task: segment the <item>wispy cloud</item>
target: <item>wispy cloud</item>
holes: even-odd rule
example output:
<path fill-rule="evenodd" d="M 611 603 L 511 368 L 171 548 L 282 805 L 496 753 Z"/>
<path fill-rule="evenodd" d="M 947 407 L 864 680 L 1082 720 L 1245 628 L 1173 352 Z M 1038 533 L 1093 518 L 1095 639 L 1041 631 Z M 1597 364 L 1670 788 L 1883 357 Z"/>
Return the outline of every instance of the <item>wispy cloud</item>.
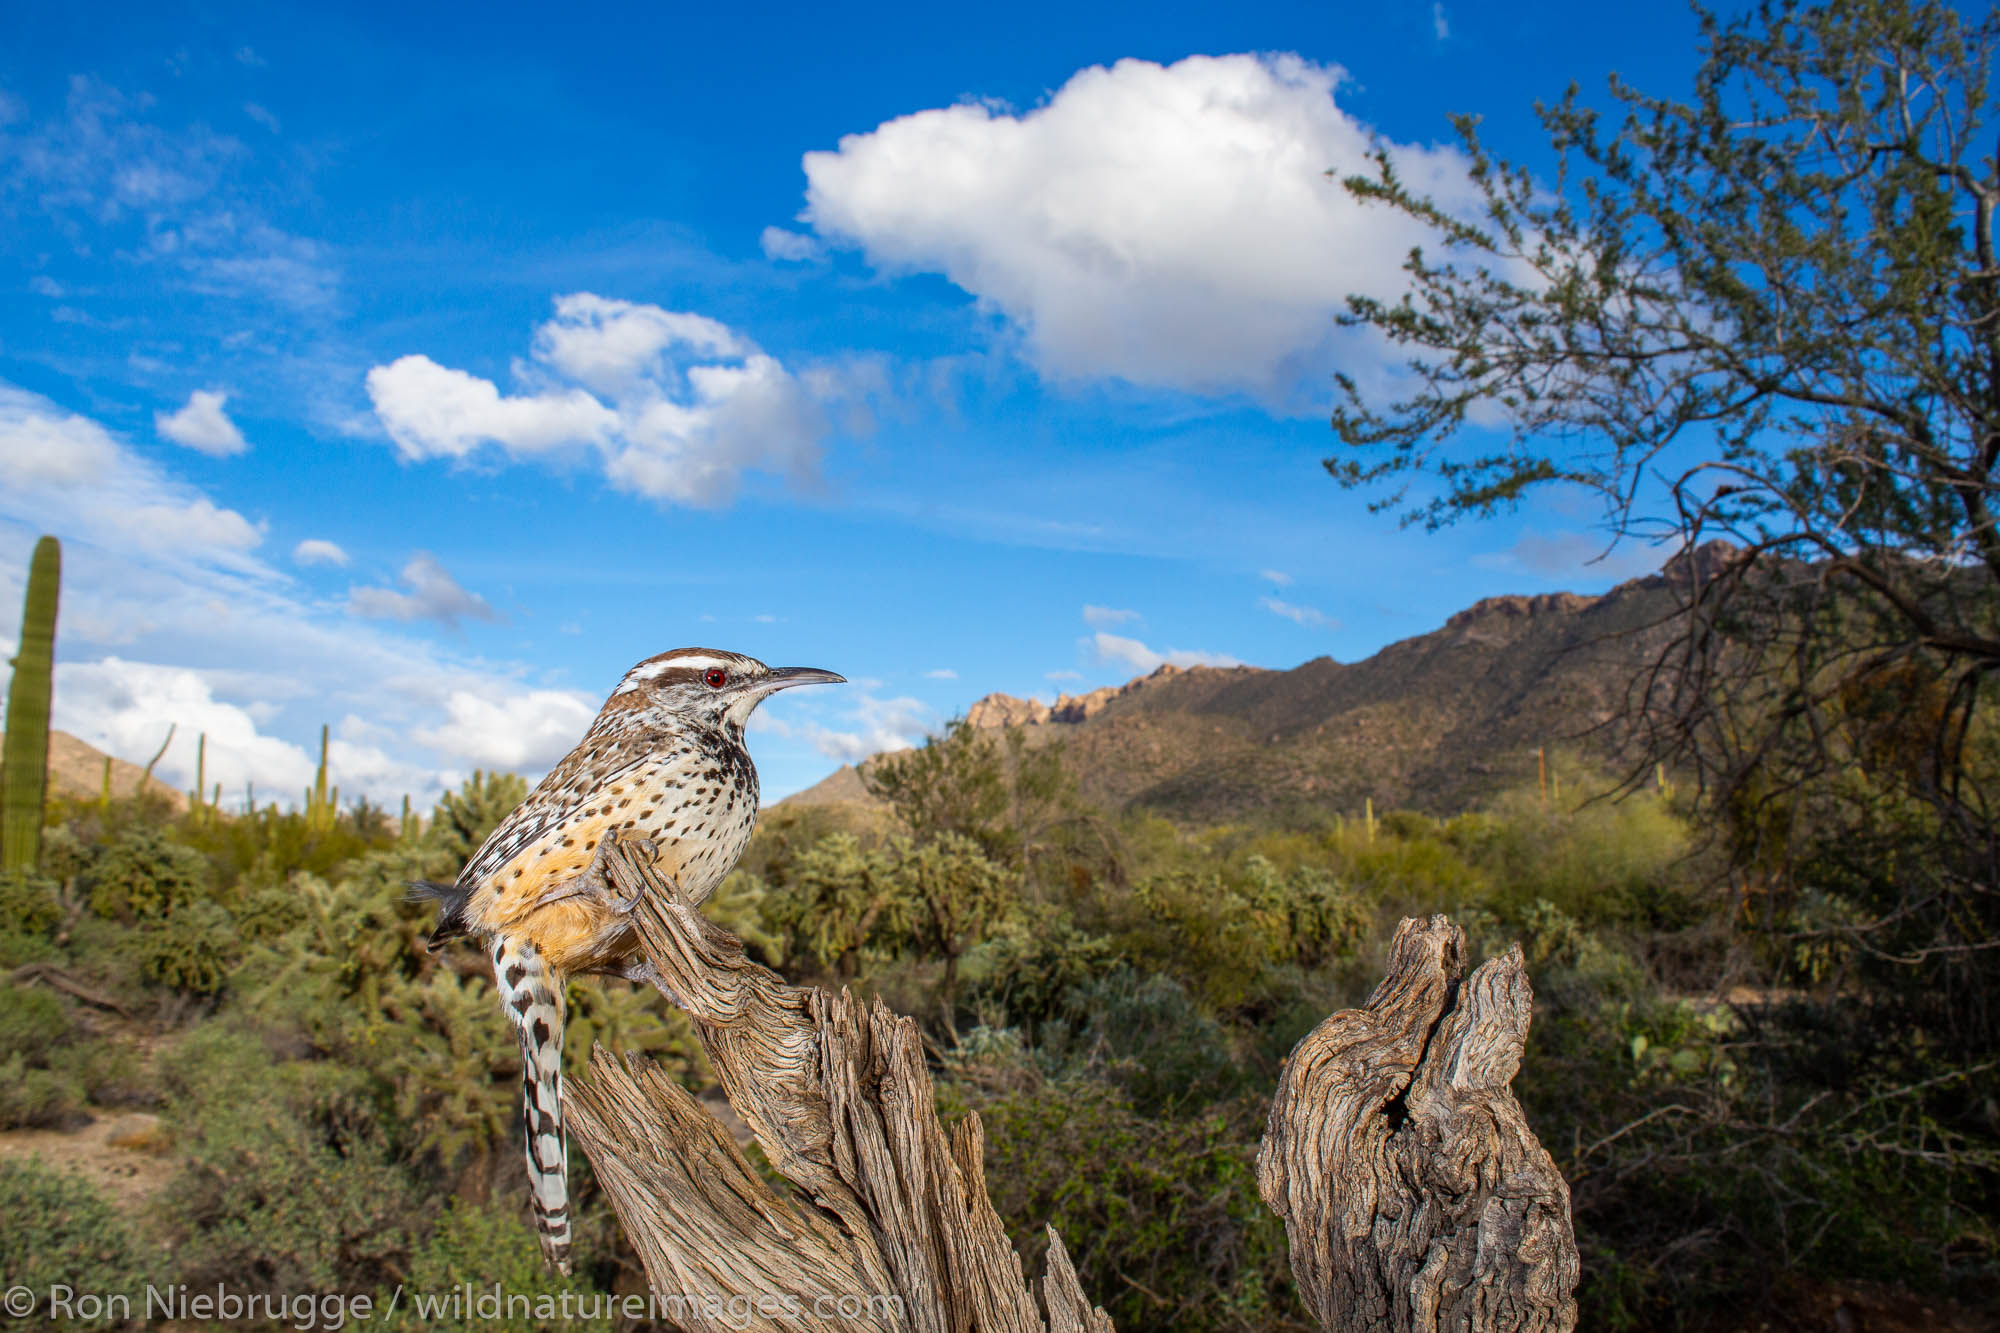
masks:
<path fill-rule="evenodd" d="M 502 619 L 486 600 L 464 589 L 431 553 L 418 551 L 404 567 L 400 575 L 409 592 L 401 592 L 379 587 L 358 587 L 351 589 L 347 604 L 352 613 L 361 617 L 408 622 L 431 619 L 455 628 L 463 618 L 496 622 Z"/>
<path fill-rule="evenodd" d="M 1668 548 L 1630 539 L 1619 541 L 1615 546 L 1602 534 L 1573 531 L 1548 533 L 1524 532 L 1510 548 L 1472 556 L 1472 563 L 1484 568 L 1523 572 L 1548 581 L 1620 581 L 1649 574 L 1657 570 L 1673 552 Z"/>
<path fill-rule="evenodd" d="M 564 725 L 589 714 L 593 701 L 576 692 L 523 687 L 506 665 L 457 663 L 428 641 L 355 620 L 297 596 L 293 581 L 263 563 L 263 528 L 145 457 L 99 423 L 31 393 L 0 383 L 0 642 L 17 634 L 23 572 L 37 532 L 57 531 L 64 544 L 63 660 L 54 697 L 55 725 L 111 753 L 143 763 L 174 722 L 179 731 L 158 772 L 180 786 L 193 782 L 196 738 L 207 732 L 207 775 L 234 797 L 253 781 L 261 798 L 294 802 L 313 765 L 299 739 L 330 717 L 342 718 L 331 755 L 344 794 L 394 802 L 404 792 L 426 801 L 479 766 L 516 756 L 523 768 L 553 761 L 582 734 L 558 735 Z M 315 538 L 293 549 L 294 559 L 330 555 L 336 544 Z M 480 732 L 481 717 L 503 719 L 516 739 Z M 458 696 L 487 701 L 496 713 L 483 716 Z M 554 714 L 561 726 L 534 722 L 539 709 Z"/>
<path fill-rule="evenodd" d="M 34 121 L 0 145 L 0 195 L 11 195 L 48 216 L 82 256 L 123 239 L 122 257 L 177 273 L 194 292 L 235 301 L 268 302 L 296 312 L 327 308 L 339 289 L 340 275 L 325 246 L 275 225 L 263 203 L 269 184 L 253 171 L 254 156 L 242 141 L 201 124 L 175 128 L 157 123 L 154 101 L 79 75 L 71 80 L 62 113 Z"/>
<path fill-rule="evenodd" d="M 1318 628 L 1337 628 L 1340 623 L 1316 609 L 1287 602 L 1272 596 L 1264 596 L 1259 599 L 1259 604 L 1266 610 L 1304 626 Z"/>
<path fill-rule="evenodd" d="M 816 720 L 792 721 L 783 706 L 777 709 L 767 706 L 751 716 L 751 729 L 806 742 L 823 755 L 845 763 L 855 763 L 877 753 L 909 748 L 924 740 L 932 713 L 928 707 L 912 697 L 881 698 L 865 690 L 842 703 L 839 720 L 847 725 L 830 726 Z"/>
<path fill-rule="evenodd" d="M 1279 587 L 1289 587 L 1294 581 L 1290 574 L 1273 569 L 1265 569 L 1260 573 L 1261 578 Z"/>
<path fill-rule="evenodd" d="M 1431 11 L 1432 21 L 1435 40 L 1441 43 L 1449 39 L 1451 32 L 1448 15 L 1441 0 L 1434 0 Z"/>
<path fill-rule="evenodd" d="M 825 248 L 812 236 L 774 226 L 766 226 L 760 236 L 760 246 L 768 258 L 779 262 L 802 263 L 821 258 Z"/>
<path fill-rule="evenodd" d="M 954 670 L 947 668 L 941 668 L 925 672 L 925 678 L 943 680 L 958 680 L 958 673 Z"/>
<path fill-rule="evenodd" d="M 0 515 L 116 549 L 140 550 L 172 561 L 177 567 L 210 566 L 263 577 L 271 572 L 251 554 L 263 540 L 263 529 L 236 511 L 222 507 L 129 449 L 94 421 L 66 411 L 39 396 L 0 383 Z"/>
<path fill-rule="evenodd" d="M 1118 609 L 1099 605 L 1087 604 L 1083 607 L 1082 615 L 1085 622 L 1094 627 L 1108 627 L 1142 620 L 1140 613 L 1134 610 Z"/>

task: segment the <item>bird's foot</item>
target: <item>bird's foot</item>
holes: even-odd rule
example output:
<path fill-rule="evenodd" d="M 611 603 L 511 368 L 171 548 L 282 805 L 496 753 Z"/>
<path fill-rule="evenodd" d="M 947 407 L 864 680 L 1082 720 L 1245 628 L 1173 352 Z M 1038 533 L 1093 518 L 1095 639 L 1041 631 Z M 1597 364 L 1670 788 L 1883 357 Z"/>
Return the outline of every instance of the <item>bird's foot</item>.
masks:
<path fill-rule="evenodd" d="M 636 984 L 650 984 L 677 1007 L 685 1008 L 677 994 L 654 965 L 649 961 L 642 959 L 633 959 L 621 964 L 614 974 Z"/>
<path fill-rule="evenodd" d="M 635 855 L 649 861 L 656 859 L 657 845 L 652 840 L 613 829 L 606 832 L 599 842 L 589 865 L 579 874 L 544 898 L 544 904 L 587 896 L 599 899 L 615 914 L 624 915 L 634 910 L 643 896 L 643 889 L 636 889 L 629 897 L 616 893 L 607 874 L 607 858 L 614 845 L 622 846 Z M 680 889 L 674 885 L 677 896 Z"/>

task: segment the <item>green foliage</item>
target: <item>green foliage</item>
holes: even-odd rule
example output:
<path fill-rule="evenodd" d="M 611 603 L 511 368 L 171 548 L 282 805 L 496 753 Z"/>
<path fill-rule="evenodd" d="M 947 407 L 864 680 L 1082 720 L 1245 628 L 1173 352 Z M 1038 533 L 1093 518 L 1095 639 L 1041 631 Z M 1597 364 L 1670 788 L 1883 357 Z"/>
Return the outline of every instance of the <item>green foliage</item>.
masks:
<path fill-rule="evenodd" d="M 491 832 L 527 795 L 527 783 L 517 775 L 477 771 L 457 793 L 448 793 L 439 801 L 425 835 L 442 858 L 452 862 L 451 879 Z"/>
<path fill-rule="evenodd" d="M 1110 937 L 1082 932 L 1067 912 L 1043 911 L 999 935 L 976 961 L 971 998 L 974 1007 L 1004 1016 L 1004 1022 L 1021 1025 L 1032 1034 L 1038 1034 L 1044 1024 L 1069 1016 L 1071 993 L 1112 966 L 1118 957 L 1117 945 Z"/>
<path fill-rule="evenodd" d="M 928 737 L 922 746 L 876 757 L 859 771 L 869 792 L 892 805 L 901 826 L 921 845 L 952 835 L 971 840 L 989 860 L 1044 880 L 1069 863 L 1105 863 L 1114 858 L 1116 844 L 1108 823 L 1081 801 L 1073 774 L 1065 767 L 1060 743 L 1028 744 L 1023 730 L 980 728 L 959 717 L 951 721 L 943 735 Z"/>
<path fill-rule="evenodd" d="M 168 1188 L 163 1210 L 178 1234 L 178 1252 L 191 1283 L 217 1282 L 294 1291 L 367 1290 L 388 1266 L 404 1268 L 429 1211 L 415 1183 L 395 1162 L 376 1106 L 369 1104 L 364 1081 L 332 1064 L 275 1061 L 260 1042 L 241 1034 L 211 1026 L 192 1033 L 171 1061 L 171 1111 L 188 1163 Z"/>
<path fill-rule="evenodd" d="M 4 742 L 0 742 L 0 872 L 30 873 L 38 866 L 45 805 L 54 642 L 60 583 L 60 545 L 54 537 L 42 536 L 34 547 L 26 587 L 20 633 L 8 695 Z"/>
<path fill-rule="evenodd" d="M 1019 907 L 1020 891 L 1017 879 L 983 853 L 979 844 L 961 834 L 947 833 L 918 846 L 903 838 L 893 839 L 886 853 L 891 890 L 905 903 L 911 938 L 919 954 L 944 961 L 940 1000 L 949 1013 L 956 998 L 959 959 Z"/>
<path fill-rule="evenodd" d="M 141 961 L 141 973 L 149 980 L 193 996 L 211 997 L 223 990 L 242 952 L 243 941 L 229 912 L 212 901 L 191 901 L 139 933 L 136 952 Z"/>
<path fill-rule="evenodd" d="M 1153 1117 L 1182 1113 L 1242 1094 L 1254 1083 L 1255 1073 L 1239 1058 L 1228 1032 L 1174 978 L 1122 968 L 1084 981 L 1064 995 L 1062 1021 L 1046 1027 L 1038 1051 L 1060 1067 L 1086 1071 L 1121 1088 L 1138 1114 Z"/>
<path fill-rule="evenodd" d="M 140 1077 L 138 1064 L 130 1050 L 95 1036 L 76 1017 L 68 1002 L 43 986 L 19 983 L 0 989 L 0 1128 L 63 1126 L 78 1117 L 88 1102 L 100 1105 L 147 1100 L 149 1094 Z"/>
<path fill-rule="evenodd" d="M 31 962 L 48 960 L 56 954 L 50 936 L 62 919 L 62 910 L 56 896 L 57 884 L 37 875 L 19 872 L 0 872 L 0 969 L 9 969 Z"/>
<path fill-rule="evenodd" d="M 46 988 L 30 984 L 13 984 L 0 993 L 4 998 L 4 1022 L 0 1022 L 0 1051 L 20 1055 L 37 1065 L 46 1065 L 50 1053 L 70 1039 L 75 1027 L 68 1005 Z"/>
<path fill-rule="evenodd" d="M 126 1220 L 88 1183 L 36 1160 L 0 1159 L 0 1269 L 10 1286 L 24 1287 L 44 1298 L 52 1286 L 66 1286 L 79 1295 L 129 1295 L 131 1310 L 144 1310 L 142 1291 L 149 1280 L 158 1281 L 157 1271 L 142 1252 Z M 108 1329 L 123 1325 L 117 1318 L 84 1319 L 85 1305 L 75 1305 L 76 1317 L 60 1317 L 61 1328 Z M 56 1327 L 57 1313 L 44 1307 L 42 1314 Z"/>
<path fill-rule="evenodd" d="M 567 1293 L 583 1298 L 575 1308 L 594 1310 L 601 1307 L 587 1281 L 555 1275 L 544 1262 L 533 1230 L 515 1210 L 484 1207 L 454 1200 L 440 1213 L 435 1230 L 416 1248 L 405 1285 L 407 1291 L 434 1294 L 449 1293 L 469 1284 L 484 1292 L 496 1286 L 509 1297 L 522 1297 L 532 1312 L 535 1302 Z M 537 1333 L 549 1325 L 533 1317 L 495 1318 L 482 1316 L 478 1326 L 487 1333 Z M 437 1318 L 427 1318 L 407 1296 L 394 1318 L 384 1323 L 385 1328 L 415 1330 L 437 1327 Z M 610 1329 L 620 1325 L 614 1318 L 572 1318 L 561 1320 L 563 1328 Z M 581 1249 L 576 1256 L 579 1269 L 589 1268 L 589 1254 Z"/>
<path fill-rule="evenodd" d="M 784 956 L 804 961 L 849 981 L 859 972 L 863 949 L 894 942 L 904 935 L 910 907 L 889 857 L 880 851 L 865 851 L 853 834 L 830 834 L 797 857 L 790 869 L 784 895 L 773 900 L 768 925 L 785 940 Z"/>
<path fill-rule="evenodd" d="M 1123 1094 L 1091 1079 L 1077 1079 L 974 1104 L 987 1126 L 987 1183 L 1017 1248 L 1034 1264 L 1046 1249 L 1044 1223 L 1056 1227 L 1077 1267 L 1085 1288 L 1125 1328 L 1205 1330 L 1310 1330 L 1313 1326 L 1297 1303 L 1282 1225 L 1257 1196 L 1255 1159 L 1264 1109 L 1253 1102 L 1219 1105 L 1197 1117 L 1161 1121 L 1139 1114 Z"/>
<path fill-rule="evenodd" d="M 206 897 L 210 889 L 209 863 L 194 849 L 173 840 L 161 829 L 142 824 L 130 827 L 112 839 L 97 860 L 91 878 L 90 905 L 98 915 L 129 925 L 159 920 Z"/>

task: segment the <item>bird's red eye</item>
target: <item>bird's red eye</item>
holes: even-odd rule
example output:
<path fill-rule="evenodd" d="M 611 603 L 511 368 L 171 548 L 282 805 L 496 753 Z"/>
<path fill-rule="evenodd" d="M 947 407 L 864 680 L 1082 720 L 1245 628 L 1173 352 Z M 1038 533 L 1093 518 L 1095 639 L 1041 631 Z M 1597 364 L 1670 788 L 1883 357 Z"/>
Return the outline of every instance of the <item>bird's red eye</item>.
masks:
<path fill-rule="evenodd" d="M 728 675 L 725 669 L 718 667 L 711 667 L 704 674 L 705 683 L 712 688 L 719 689 L 727 683 Z"/>

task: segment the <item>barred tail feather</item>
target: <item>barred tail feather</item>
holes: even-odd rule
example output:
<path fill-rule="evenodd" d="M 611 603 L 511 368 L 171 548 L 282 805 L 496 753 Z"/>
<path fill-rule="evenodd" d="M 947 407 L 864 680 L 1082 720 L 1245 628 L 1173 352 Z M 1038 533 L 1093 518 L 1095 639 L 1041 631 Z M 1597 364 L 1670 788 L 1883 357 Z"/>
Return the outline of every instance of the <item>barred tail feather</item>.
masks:
<path fill-rule="evenodd" d="M 525 1150 L 532 1204 L 543 1252 L 552 1267 L 566 1275 L 571 1272 L 571 1224 L 567 1186 L 566 1136 L 561 1109 L 563 1010 L 559 981 L 532 943 L 504 939 L 496 943 L 493 958 L 501 998 L 519 1039 L 523 1060 Z"/>

